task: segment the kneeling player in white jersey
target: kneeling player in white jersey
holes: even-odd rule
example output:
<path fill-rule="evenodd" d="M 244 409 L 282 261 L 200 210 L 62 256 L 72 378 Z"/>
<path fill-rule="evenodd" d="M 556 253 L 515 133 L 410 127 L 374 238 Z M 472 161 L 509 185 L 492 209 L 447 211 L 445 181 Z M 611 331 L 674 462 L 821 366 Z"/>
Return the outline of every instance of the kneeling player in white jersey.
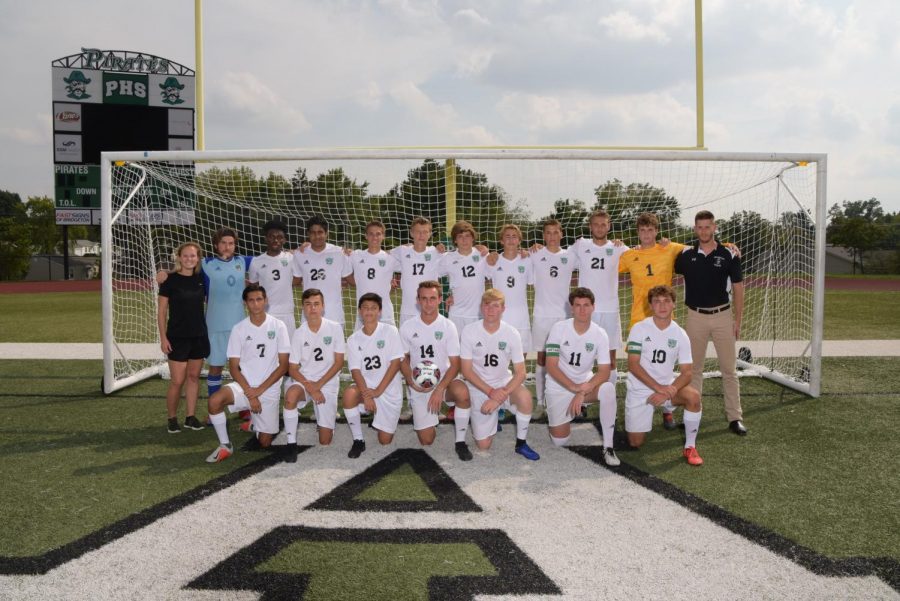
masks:
<path fill-rule="evenodd" d="M 628 366 L 627 391 L 625 410 L 625 426 L 630 446 L 640 447 L 651 429 L 655 406 L 667 406 L 670 412 L 673 404 L 684 407 L 685 445 L 683 454 L 690 465 L 702 465 L 703 461 L 696 450 L 696 440 L 702 413 L 700 393 L 690 385 L 692 361 L 690 342 L 684 330 L 672 320 L 676 300 L 674 290 L 667 285 L 652 287 L 647 294 L 652 316 L 637 322 L 632 328 L 627 341 Z M 673 373 L 677 362 L 680 370 L 678 377 Z"/>
<path fill-rule="evenodd" d="M 441 284 L 437 281 L 422 281 L 418 286 L 417 297 L 420 313 L 418 317 L 405 321 L 399 329 L 405 356 L 400 368 L 408 386 L 409 403 L 413 413 L 413 425 L 421 445 L 431 445 L 435 439 L 439 413 L 442 401 L 455 402 L 454 422 L 456 429 L 455 451 L 462 461 L 472 460 L 472 455 L 465 441 L 470 415 L 470 406 L 468 390 L 463 381 L 455 378 L 459 374 L 460 354 L 459 336 L 455 324 L 439 313 L 441 298 Z M 416 384 L 414 377 L 414 366 L 423 361 L 430 361 L 440 372 L 440 378 L 434 386 L 426 389 Z"/>
<path fill-rule="evenodd" d="M 490 447 L 498 426 L 498 409 L 515 406 L 517 433 L 515 452 L 530 460 L 539 460 L 539 455 L 527 445 L 526 438 L 533 408 L 531 393 L 522 385 L 526 376 L 523 350 L 518 332 L 511 326 L 501 321 L 504 308 L 504 295 L 498 290 L 491 288 L 482 295 L 481 309 L 484 319 L 467 326 L 462 332 L 460 347 L 461 369 L 469 389 L 472 412 L 471 417 L 473 436 L 479 449 L 486 450 Z M 514 372 L 508 370 L 511 362 Z"/>
<path fill-rule="evenodd" d="M 365 442 L 362 431 L 359 407 L 361 403 L 369 412 L 376 411 L 372 425 L 378 432 L 378 440 L 383 445 L 389 444 L 392 440 L 397 427 L 402 406 L 402 387 L 399 371 L 404 354 L 398 330 L 394 326 L 379 322 L 382 310 L 382 299 L 378 294 L 368 293 L 360 297 L 358 305 L 359 314 L 363 322 L 363 327 L 352 334 L 347 340 L 348 362 L 354 384 L 345 389 L 343 396 L 344 414 L 354 439 L 348 458 L 358 458 L 365 449 Z"/>
<path fill-rule="evenodd" d="M 575 416 L 580 414 L 583 405 L 599 401 L 600 406 L 599 419 L 603 436 L 604 462 L 609 466 L 618 466 L 620 462 L 613 449 L 613 435 L 616 411 L 615 386 L 609 382 L 610 370 L 609 342 L 606 333 L 591 319 L 594 309 L 594 296 L 590 289 L 578 287 L 569 294 L 569 302 L 572 308 L 573 317 L 556 323 L 550 331 L 546 345 L 546 369 L 549 377 L 546 382 L 546 400 L 550 438 L 556 446 L 563 446 L 568 442 L 571 431 L 570 423 Z M 597 364 L 597 372 L 593 372 L 593 365 Z"/>
<path fill-rule="evenodd" d="M 279 419 L 280 379 L 287 371 L 290 348 L 290 342 L 285 324 L 264 311 L 267 301 L 265 289 L 255 283 L 245 287 L 242 297 L 249 316 L 234 326 L 229 337 L 226 354 L 229 362 L 229 369 L 234 381 L 216 392 L 209 400 L 209 418 L 219 440 L 219 446 L 207 459 L 211 464 L 229 458 L 233 453 L 226 427 L 225 407 L 231 412 L 250 410 L 253 429 L 256 433 L 255 446 L 268 447 L 279 430 Z"/>
<path fill-rule="evenodd" d="M 329 445 L 333 438 L 337 413 L 337 400 L 339 389 L 339 373 L 344 365 L 345 341 L 342 327 L 335 322 L 324 318 L 324 296 L 318 289 L 308 288 L 302 294 L 302 304 L 304 319 L 292 338 L 288 372 L 292 379 L 286 392 L 283 412 L 287 442 L 286 462 L 297 462 L 297 432 L 299 421 L 299 411 L 312 399 L 318 430 L 319 445 Z"/>

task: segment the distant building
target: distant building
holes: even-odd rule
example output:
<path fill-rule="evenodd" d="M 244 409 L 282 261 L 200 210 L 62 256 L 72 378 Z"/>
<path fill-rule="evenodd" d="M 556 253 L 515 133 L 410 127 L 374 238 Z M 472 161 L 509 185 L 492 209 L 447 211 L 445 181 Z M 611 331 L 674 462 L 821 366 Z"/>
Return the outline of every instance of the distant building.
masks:
<path fill-rule="evenodd" d="M 836 275 L 853 274 L 854 272 L 853 257 L 850 251 L 844 247 L 831 245 L 826 245 L 825 270 L 826 274 Z"/>
<path fill-rule="evenodd" d="M 74 240 L 72 247 L 72 254 L 81 257 L 90 255 L 95 256 L 99 256 L 100 254 L 101 247 L 100 243 L 87 240 Z"/>
<path fill-rule="evenodd" d="M 61 280 L 65 279 L 63 255 L 32 255 L 30 265 L 24 281 L 40 281 Z M 87 280 L 99 277 L 100 267 L 100 261 L 98 257 L 79 257 L 69 256 L 69 280 Z"/>

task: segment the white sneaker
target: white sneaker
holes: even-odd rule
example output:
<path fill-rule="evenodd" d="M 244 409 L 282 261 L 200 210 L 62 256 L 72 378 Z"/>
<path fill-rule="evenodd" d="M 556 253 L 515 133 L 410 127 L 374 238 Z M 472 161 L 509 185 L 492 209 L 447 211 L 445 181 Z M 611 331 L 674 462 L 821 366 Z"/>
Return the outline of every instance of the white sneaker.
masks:
<path fill-rule="evenodd" d="M 233 449 L 231 445 L 220 445 L 217 449 L 210 454 L 206 459 L 206 462 L 211 463 L 217 463 L 223 461 L 228 458 L 233 454 Z"/>
<path fill-rule="evenodd" d="M 619 466 L 621 462 L 616 455 L 613 448 L 609 447 L 604 447 L 603 456 L 604 464 L 610 467 L 615 467 Z"/>

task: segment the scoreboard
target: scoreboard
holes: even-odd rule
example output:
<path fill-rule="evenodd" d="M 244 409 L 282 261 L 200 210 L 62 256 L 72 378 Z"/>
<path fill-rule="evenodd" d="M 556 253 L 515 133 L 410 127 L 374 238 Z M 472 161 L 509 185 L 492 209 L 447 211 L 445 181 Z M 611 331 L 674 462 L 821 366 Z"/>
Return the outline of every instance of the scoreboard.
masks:
<path fill-rule="evenodd" d="M 164 150 L 194 150 L 194 112 L 195 102 L 194 71 L 167 59 L 144 53 L 83 48 L 81 53 L 52 61 L 53 120 L 55 201 L 58 224 L 98 224 L 100 216 L 100 154 L 105 151 Z"/>

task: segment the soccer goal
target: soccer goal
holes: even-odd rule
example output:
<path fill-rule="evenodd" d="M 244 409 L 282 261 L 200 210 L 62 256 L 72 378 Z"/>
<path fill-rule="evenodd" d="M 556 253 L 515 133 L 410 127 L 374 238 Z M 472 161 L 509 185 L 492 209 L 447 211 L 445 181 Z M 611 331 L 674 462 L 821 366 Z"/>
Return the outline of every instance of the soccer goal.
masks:
<path fill-rule="evenodd" d="M 289 226 L 289 247 L 294 248 L 305 239 L 304 220 L 313 215 L 323 215 L 330 224 L 329 242 L 347 247 L 365 248 L 364 226 L 375 218 L 386 224 L 385 249 L 409 242 L 409 221 L 420 215 L 432 220 L 435 240 L 449 245 L 447 233 L 457 219 L 471 221 L 484 245 L 497 250 L 498 228 L 507 222 L 519 225 L 524 234 L 523 247 L 541 241 L 541 223 L 548 217 L 562 222 L 565 246 L 588 234 L 587 217 L 596 208 L 606 208 L 612 218 L 611 238 L 637 245 L 635 218 L 645 210 L 658 214 L 662 236 L 678 242 L 690 241 L 694 214 L 706 208 L 717 217 L 720 240 L 733 242 L 741 249 L 746 295 L 739 354 L 743 374 L 761 376 L 816 397 L 820 394 L 824 270 L 826 155 L 814 154 L 717 153 L 697 151 L 619 151 L 503 148 L 499 149 L 417 149 L 149 152 L 104 153 L 102 169 L 104 390 L 106 394 L 161 372 L 166 363 L 157 343 L 155 271 L 173 267 L 172 251 L 183 241 L 197 240 L 207 254 L 213 251 L 210 235 L 220 226 L 232 227 L 239 233 L 238 254 L 254 256 L 266 251 L 261 226 L 270 219 L 279 218 Z M 630 284 L 622 279 L 619 292 L 623 326 L 627 330 L 631 298 Z M 353 290 L 344 290 L 348 327 L 352 327 Z M 675 319 L 684 320 L 681 278 L 675 279 L 680 305 Z"/>

